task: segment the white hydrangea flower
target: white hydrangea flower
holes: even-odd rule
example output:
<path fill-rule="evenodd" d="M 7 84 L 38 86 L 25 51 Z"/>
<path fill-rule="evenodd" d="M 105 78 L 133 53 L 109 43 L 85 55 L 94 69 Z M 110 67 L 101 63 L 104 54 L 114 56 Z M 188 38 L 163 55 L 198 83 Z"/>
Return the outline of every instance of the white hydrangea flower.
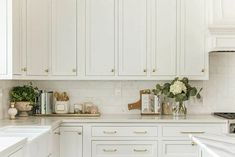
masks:
<path fill-rule="evenodd" d="M 186 93 L 187 91 L 187 89 L 184 83 L 180 81 L 175 81 L 173 85 L 170 86 L 170 92 L 174 94 L 174 95 L 179 94 L 183 92 Z"/>

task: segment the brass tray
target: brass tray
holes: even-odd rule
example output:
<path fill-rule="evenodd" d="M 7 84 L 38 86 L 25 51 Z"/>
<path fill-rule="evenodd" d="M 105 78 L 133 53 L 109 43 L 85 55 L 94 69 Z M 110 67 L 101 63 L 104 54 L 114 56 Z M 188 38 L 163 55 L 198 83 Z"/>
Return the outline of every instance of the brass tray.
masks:
<path fill-rule="evenodd" d="M 33 116 L 44 117 L 99 117 L 102 115 L 100 113 L 94 114 L 73 114 L 67 113 L 69 114 L 36 114 Z"/>

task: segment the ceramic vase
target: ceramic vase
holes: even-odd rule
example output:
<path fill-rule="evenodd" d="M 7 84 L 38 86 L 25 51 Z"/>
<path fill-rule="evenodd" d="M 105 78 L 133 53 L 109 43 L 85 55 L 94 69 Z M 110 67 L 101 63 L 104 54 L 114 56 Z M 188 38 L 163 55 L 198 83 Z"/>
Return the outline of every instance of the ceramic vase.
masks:
<path fill-rule="evenodd" d="M 16 103 L 12 102 L 9 109 L 8 108 L 8 113 L 10 117 L 10 119 L 13 119 L 11 120 L 15 119 L 15 117 L 17 113 L 17 109 L 15 108 L 15 104 Z"/>

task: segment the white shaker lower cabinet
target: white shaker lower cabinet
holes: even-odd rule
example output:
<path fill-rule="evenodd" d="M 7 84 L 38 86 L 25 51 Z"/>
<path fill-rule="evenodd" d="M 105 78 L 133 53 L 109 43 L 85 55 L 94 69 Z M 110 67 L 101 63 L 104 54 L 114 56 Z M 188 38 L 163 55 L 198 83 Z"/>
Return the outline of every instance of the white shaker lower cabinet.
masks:
<path fill-rule="evenodd" d="M 206 38 L 208 33 L 207 16 L 207 1 L 203 0 L 180 0 L 181 5 L 179 20 L 180 18 L 180 31 L 179 40 L 180 44 L 179 55 L 179 75 L 189 77 L 189 79 L 208 79 L 208 54 L 209 50 L 206 45 Z"/>
<path fill-rule="evenodd" d="M 220 134 L 224 133 L 226 129 L 226 125 L 217 123 L 215 124 L 211 123 L 207 124 L 201 123 L 198 124 L 192 123 L 188 124 L 167 124 L 162 126 L 162 153 L 162 157 L 200 157 L 201 152 L 200 151 L 199 147 L 189 140 L 189 134 L 204 134 L 209 133 L 216 134 Z"/>
<path fill-rule="evenodd" d="M 51 148 L 52 146 L 51 151 L 52 157 L 60 157 L 60 128 L 57 128 L 52 131 L 52 135 L 51 139 L 52 137 L 52 141 Z"/>
<path fill-rule="evenodd" d="M 115 59 L 117 44 L 117 33 L 116 35 L 117 28 L 115 24 L 117 23 L 117 0 L 86 0 L 86 76 L 113 76 L 115 73 Z"/>
<path fill-rule="evenodd" d="M 52 65 L 52 75 L 61 76 L 71 76 L 76 75 L 77 69 L 77 0 L 52 0 L 52 59 L 51 57 Z"/>
<path fill-rule="evenodd" d="M 134 157 L 157 157 L 157 141 L 92 141 L 92 157 L 105 157 L 103 156 L 110 157 Z"/>
<path fill-rule="evenodd" d="M 60 157 L 82 157 L 83 151 L 83 140 L 82 131 L 82 127 L 60 127 Z"/>
<path fill-rule="evenodd" d="M 185 140 L 166 140 L 162 142 L 162 147 L 163 151 L 162 151 L 163 153 L 162 157 L 199 157 L 199 153 L 200 154 L 198 146 L 194 145 L 191 141 Z"/>
<path fill-rule="evenodd" d="M 147 76 L 147 52 L 149 51 L 148 42 L 150 37 L 148 33 L 149 27 L 149 16 L 148 12 L 149 10 L 149 5 L 150 5 L 148 0 L 119 0 L 119 37 L 119 62 L 118 60 L 119 66 L 119 75 L 124 76 Z"/>

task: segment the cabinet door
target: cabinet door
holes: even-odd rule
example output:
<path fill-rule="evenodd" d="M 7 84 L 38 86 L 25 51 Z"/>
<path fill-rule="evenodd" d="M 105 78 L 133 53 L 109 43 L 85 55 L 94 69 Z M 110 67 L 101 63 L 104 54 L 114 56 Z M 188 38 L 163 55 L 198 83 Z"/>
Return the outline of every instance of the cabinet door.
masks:
<path fill-rule="evenodd" d="M 27 48 L 26 52 L 27 58 L 26 56 L 27 64 L 27 75 L 47 75 L 48 71 L 48 64 L 50 52 L 50 43 L 51 37 L 50 35 L 51 31 L 50 26 L 51 28 L 50 20 L 51 22 L 51 0 L 27 0 Z"/>
<path fill-rule="evenodd" d="M 180 140 L 182 141 L 163 141 L 163 148 L 162 153 L 163 151 L 163 157 L 199 157 L 199 147 L 190 141 L 184 141 Z"/>
<path fill-rule="evenodd" d="M 213 24 L 225 25 L 227 24 L 231 25 L 235 25 L 235 1 L 233 0 L 213 0 Z"/>
<path fill-rule="evenodd" d="M 7 19 L 7 0 L 0 0 L 0 75 L 6 75 L 7 73 L 7 23 L 6 25 Z"/>
<path fill-rule="evenodd" d="M 119 0 L 119 75 L 130 76 L 143 76 L 147 74 L 146 58 L 147 54 L 147 37 L 148 39 L 147 30 L 149 25 L 147 24 L 149 19 L 147 14 L 148 6 L 147 0 Z"/>
<path fill-rule="evenodd" d="M 56 128 L 58 129 L 53 130 L 52 135 L 52 153 L 51 151 L 52 157 L 60 157 L 60 128 Z"/>
<path fill-rule="evenodd" d="M 206 60 L 205 43 L 205 36 L 207 28 L 206 27 L 206 23 L 205 4 L 206 0 L 182 0 L 181 3 L 181 13 L 180 15 L 181 19 L 180 24 L 181 22 L 180 45 L 180 55 L 179 63 L 180 67 L 179 71 L 181 76 L 194 77 L 201 77 L 205 75 L 205 72 L 206 65 L 208 61 Z"/>
<path fill-rule="evenodd" d="M 80 127 L 61 127 L 60 130 L 61 135 L 60 136 L 60 157 L 82 157 L 82 138 L 82 128 Z"/>
<path fill-rule="evenodd" d="M 22 13 L 21 15 L 22 9 L 22 1 L 20 0 L 15 0 L 13 1 L 12 2 L 12 16 L 11 20 L 12 24 L 12 30 L 11 37 L 8 37 L 11 39 L 12 43 L 12 70 L 14 75 L 21 75 L 22 73 L 23 64 L 22 66 L 23 59 L 22 46 Z"/>
<path fill-rule="evenodd" d="M 151 60 L 152 58 L 152 64 L 151 75 L 166 76 L 172 76 L 176 75 L 176 40 L 177 20 L 176 22 L 177 14 L 177 7 L 176 0 L 156 0 L 155 3 L 155 24 L 155 36 L 155 41 L 153 45 L 155 45 L 155 49 L 152 52 Z"/>
<path fill-rule="evenodd" d="M 105 75 L 109 76 L 114 75 L 115 63 L 116 41 L 117 38 L 115 33 L 116 31 L 116 0 L 87 0 L 86 3 L 86 75 Z"/>
<path fill-rule="evenodd" d="M 77 33 L 77 4 L 76 0 L 52 0 L 52 75 L 66 75 L 64 76 L 72 75 L 76 75 L 77 59 L 76 41 Z"/>

